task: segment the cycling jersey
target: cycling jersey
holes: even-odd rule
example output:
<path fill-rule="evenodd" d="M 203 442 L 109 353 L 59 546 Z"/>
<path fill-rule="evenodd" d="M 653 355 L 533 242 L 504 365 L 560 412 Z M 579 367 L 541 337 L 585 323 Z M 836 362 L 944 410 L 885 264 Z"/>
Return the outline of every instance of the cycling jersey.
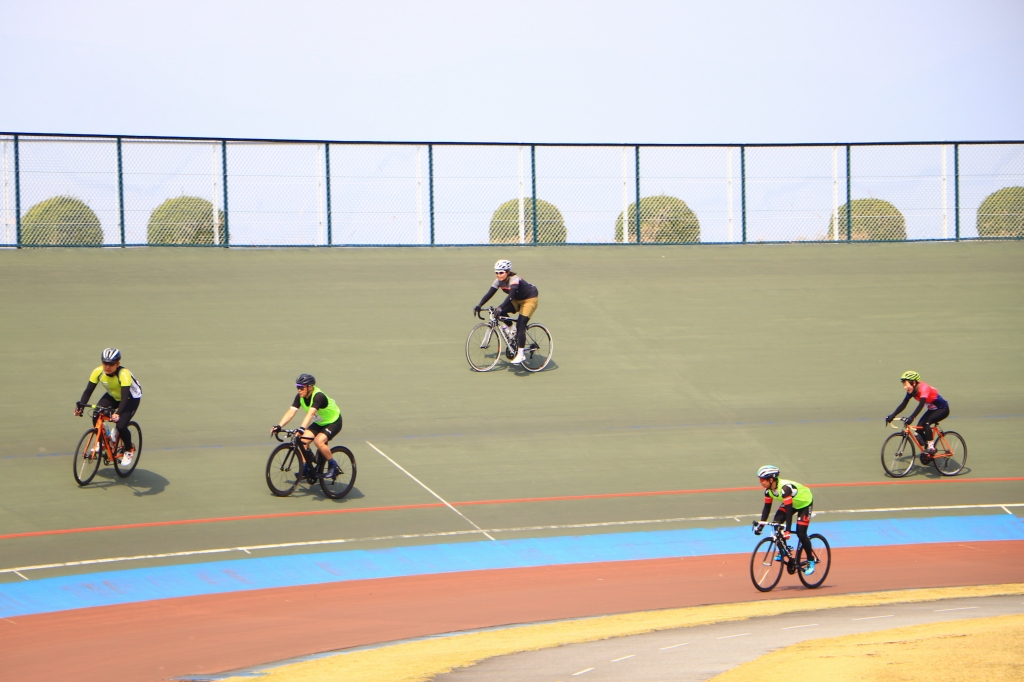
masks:
<path fill-rule="evenodd" d="M 131 398 L 142 398 L 142 390 L 141 385 L 128 369 L 120 366 L 114 375 L 107 375 L 101 366 L 93 370 L 89 378 L 90 386 L 87 390 L 90 395 L 93 389 L 97 383 L 102 383 L 107 392 L 113 400 L 120 402 L 122 398 L 122 390 L 127 388 Z M 82 402 L 87 402 L 87 395 Z"/>
<path fill-rule="evenodd" d="M 317 418 L 315 423 L 321 426 L 325 426 L 333 423 L 338 420 L 341 416 L 340 410 L 334 400 L 330 398 L 318 388 L 315 387 L 309 401 L 297 394 L 292 406 L 308 411 L 311 405 L 317 412 Z"/>
<path fill-rule="evenodd" d="M 805 508 L 812 504 L 813 500 L 813 496 L 809 488 L 796 482 L 788 480 L 780 479 L 778 482 L 775 490 L 769 488 L 765 490 L 765 504 L 770 506 L 773 500 L 779 500 L 784 505 L 791 506 L 797 510 Z"/>
<path fill-rule="evenodd" d="M 505 282 L 496 279 L 492 285 L 492 289 L 500 289 L 510 296 L 511 300 L 523 300 L 538 297 L 538 291 L 536 287 L 517 275 L 511 275 L 506 278 Z"/>
<path fill-rule="evenodd" d="M 923 382 L 919 382 L 915 391 L 913 397 L 925 405 L 926 409 L 933 410 L 949 407 L 947 401 L 938 393 L 937 389 Z"/>

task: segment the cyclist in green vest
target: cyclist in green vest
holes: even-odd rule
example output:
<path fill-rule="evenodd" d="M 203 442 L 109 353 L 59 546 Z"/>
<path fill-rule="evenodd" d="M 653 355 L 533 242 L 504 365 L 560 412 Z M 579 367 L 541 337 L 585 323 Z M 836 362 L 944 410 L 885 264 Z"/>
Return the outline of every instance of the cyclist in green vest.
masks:
<path fill-rule="evenodd" d="M 797 515 L 797 534 L 801 545 L 806 548 L 811 547 L 807 532 L 811 517 L 813 502 L 813 495 L 808 487 L 793 481 L 780 479 L 780 469 L 773 465 L 766 465 L 759 468 L 757 474 L 762 487 L 765 491 L 764 505 L 759 523 L 754 532 L 760 536 L 775 499 L 781 502 L 773 520 L 774 523 L 785 523 L 784 538 L 789 540 L 792 516 Z M 805 576 L 813 574 L 817 560 L 808 557 L 808 562 L 804 572 Z"/>
<path fill-rule="evenodd" d="M 296 380 L 297 394 L 292 406 L 285 412 L 278 424 L 272 427 L 271 434 L 278 432 L 294 417 L 300 408 L 307 411 L 297 431 L 307 442 L 311 440 L 328 462 L 323 475 L 330 477 L 336 474 L 338 466 L 332 457 L 328 442 L 342 430 L 342 417 L 337 404 L 317 387 L 315 378 L 308 374 L 301 374 Z M 307 429 L 313 436 L 304 435 Z"/>

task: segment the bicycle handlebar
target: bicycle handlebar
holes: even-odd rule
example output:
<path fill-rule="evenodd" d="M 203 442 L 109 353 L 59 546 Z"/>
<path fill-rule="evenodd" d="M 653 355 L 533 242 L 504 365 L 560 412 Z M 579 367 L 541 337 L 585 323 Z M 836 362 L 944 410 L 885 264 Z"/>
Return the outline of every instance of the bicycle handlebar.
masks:
<path fill-rule="evenodd" d="M 911 421 L 910 419 L 905 417 L 895 417 L 889 425 L 895 429 L 901 429 L 901 427 L 894 424 L 894 422 L 899 421 L 903 422 L 904 426 Z"/>
<path fill-rule="evenodd" d="M 489 312 L 489 313 L 493 313 L 495 309 L 494 307 L 490 306 L 489 306 L 485 308 L 481 307 L 476 313 L 477 318 L 481 320 L 485 319 L 480 315 L 482 314 L 479 314 L 485 310 Z"/>
<path fill-rule="evenodd" d="M 93 409 L 101 413 L 109 415 L 115 411 L 115 408 L 110 406 L 101 406 L 93 404 L 85 404 L 80 406 L 80 409 L 84 412 L 85 409 Z"/>
<path fill-rule="evenodd" d="M 296 429 L 288 430 L 282 429 L 272 433 L 278 442 L 284 442 L 284 438 L 281 438 L 281 434 L 284 434 L 288 436 L 292 436 L 296 434 L 298 430 Z M 312 440 L 315 436 L 309 436 L 307 440 Z M 303 430 L 308 433 L 309 429 L 308 428 Z"/>

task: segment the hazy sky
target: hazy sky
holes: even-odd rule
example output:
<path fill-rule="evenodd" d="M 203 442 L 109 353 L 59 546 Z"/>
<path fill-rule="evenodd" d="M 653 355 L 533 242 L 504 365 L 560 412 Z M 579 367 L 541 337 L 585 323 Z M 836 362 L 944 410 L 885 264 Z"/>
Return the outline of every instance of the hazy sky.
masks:
<path fill-rule="evenodd" d="M 723 0 L 687 1 L 404 1 L 344 2 L 237 0 L 179 0 L 164 2 L 0 0 L 0 131 L 98 133 L 351 140 L 689 143 L 1024 139 L 1024 0 L 788 2 Z"/>

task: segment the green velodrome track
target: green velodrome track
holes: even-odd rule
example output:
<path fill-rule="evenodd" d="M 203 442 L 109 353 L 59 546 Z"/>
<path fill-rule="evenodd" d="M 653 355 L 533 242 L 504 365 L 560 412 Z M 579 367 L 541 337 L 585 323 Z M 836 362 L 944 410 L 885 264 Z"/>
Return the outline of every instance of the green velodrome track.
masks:
<path fill-rule="evenodd" d="M 835 245 L 277 250 L 112 249 L 0 251 L 0 344 L 4 377 L 0 391 L 0 535 L 173 520 L 425 504 L 437 500 L 365 443 L 370 441 L 447 501 L 466 501 L 751 486 L 757 466 L 772 461 L 800 482 L 884 481 L 878 450 L 889 430 L 881 420 L 901 399 L 898 375 L 915 368 L 950 401 L 953 414 L 946 424 L 966 436 L 970 455 L 964 479 L 1020 476 L 1024 409 L 1024 243 L 1005 242 Z M 467 530 L 469 523 L 444 507 L 279 518 L 0 539 L 0 568 L 121 556 L 337 538 L 359 539 Z M 293 400 L 293 379 L 301 372 L 310 372 L 342 408 L 346 427 L 337 441 L 352 446 L 360 466 L 355 492 L 341 502 L 302 488 L 289 499 L 272 498 L 262 478 L 271 443 L 267 431 Z M 146 392 L 138 418 L 144 428 L 145 450 L 135 475 L 123 482 L 108 467 L 85 489 L 74 484 L 69 453 L 87 424 L 70 414 L 102 347 L 118 346 Z M 532 376 L 503 367 L 486 375 L 469 371 L 463 349 L 473 306 L 492 280 L 491 264 L 505 256 L 542 292 L 537 320 L 552 329 L 555 360 L 547 371 Z M 755 491 L 712 494 L 606 498 L 462 507 L 463 512 L 484 529 L 755 513 L 761 500 Z M 816 510 L 1024 502 L 1024 483 L 1015 481 L 819 489 Z M 358 541 L 352 547 L 480 539 L 458 536 Z M 36 571 L 35 576 L 105 568 L 93 566 Z M 930 480 L 935 472 L 918 470 L 908 480 Z M 152 561 L 209 561 L 202 555 Z"/>

